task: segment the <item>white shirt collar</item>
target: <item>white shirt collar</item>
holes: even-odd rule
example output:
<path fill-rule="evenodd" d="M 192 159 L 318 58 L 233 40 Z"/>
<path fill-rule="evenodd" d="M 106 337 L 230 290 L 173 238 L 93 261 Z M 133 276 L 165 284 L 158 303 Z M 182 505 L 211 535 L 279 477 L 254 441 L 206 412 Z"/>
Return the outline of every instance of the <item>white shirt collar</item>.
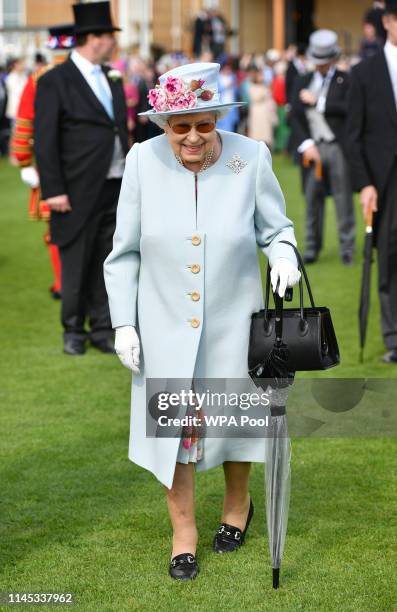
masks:
<path fill-rule="evenodd" d="M 394 66 L 396 66 L 397 68 L 397 46 L 393 45 L 389 40 L 385 43 L 384 50 L 385 54 L 388 61 L 392 62 Z"/>
<path fill-rule="evenodd" d="M 84 57 L 75 49 L 74 49 L 71 54 L 70 58 L 75 64 L 82 73 L 84 75 L 91 75 L 97 71 L 100 66 L 99 64 L 94 64 Z"/>
<path fill-rule="evenodd" d="M 335 74 L 336 68 L 335 64 L 333 64 L 329 69 L 324 78 L 318 70 L 316 70 L 315 75 L 316 73 L 316 77 L 321 77 L 322 80 L 329 79 L 327 80 L 331 80 Z"/>

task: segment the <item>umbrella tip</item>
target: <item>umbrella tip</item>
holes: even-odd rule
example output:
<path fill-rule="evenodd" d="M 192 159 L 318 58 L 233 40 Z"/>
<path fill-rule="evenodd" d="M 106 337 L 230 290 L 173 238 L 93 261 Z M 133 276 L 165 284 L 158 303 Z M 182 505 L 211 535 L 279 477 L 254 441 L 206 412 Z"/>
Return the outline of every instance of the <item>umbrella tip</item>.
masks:
<path fill-rule="evenodd" d="M 360 349 L 359 358 L 359 362 L 362 364 L 364 360 L 363 353 L 363 349 L 364 348 Z"/>
<path fill-rule="evenodd" d="M 273 568 L 272 573 L 273 571 L 273 589 L 278 589 L 279 587 L 279 580 L 280 568 Z"/>

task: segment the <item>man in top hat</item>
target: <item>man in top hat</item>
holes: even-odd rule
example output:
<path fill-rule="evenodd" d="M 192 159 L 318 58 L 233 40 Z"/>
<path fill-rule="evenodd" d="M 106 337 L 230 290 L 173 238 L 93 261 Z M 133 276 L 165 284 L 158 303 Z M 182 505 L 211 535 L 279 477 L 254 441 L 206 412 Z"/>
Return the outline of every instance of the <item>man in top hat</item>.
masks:
<path fill-rule="evenodd" d="M 397 162 L 397 0 L 389 0 L 386 4 L 386 11 L 382 22 L 387 32 L 387 41 L 384 48 L 374 56 L 354 67 L 351 78 L 351 89 L 349 99 L 349 113 L 347 127 L 349 155 L 354 189 L 360 193 L 360 199 L 365 219 L 371 210 L 374 214 L 374 235 L 378 258 L 378 287 L 380 299 L 382 328 L 384 343 L 388 350 L 384 357 L 384 362 L 397 364 Z"/>
<path fill-rule="evenodd" d="M 29 78 L 22 93 L 17 113 L 15 128 L 11 140 L 11 153 L 21 169 L 21 180 L 31 188 L 29 203 L 29 215 L 31 219 L 47 221 L 47 226 L 43 241 L 48 247 L 54 279 L 50 291 L 54 298 L 59 298 L 61 289 L 61 267 L 58 246 L 52 243 L 49 229 L 50 207 L 41 197 L 38 174 L 33 161 L 33 136 L 34 104 L 38 79 L 50 69 L 66 60 L 67 53 L 75 44 L 73 24 L 66 24 L 49 27 L 49 37 L 46 45 L 52 51 L 52 63 L 47 65 L 43 63 Z"/>
<path fill-rule="evenodd" d="M 372 24 L 376 31 L 377 37 L 382 44 L 386 41 L 387 33 L 383 25 L 383 16 L 385 13 L 385 2 L 382 0 L 374 0 L 372 8 L 368 10 L 365 14 L 364 19 L 364 23 Z"/>
<path fill-rule="evenodd" d="M 112 241 L 115 225 L 117 203 L 128 145 L 126 106 L 121 75 L 110 71 L 103 63 L 109 61 L 116 43 L 114 32 L 120 29 L 112 24 L 109 1 L 73 5 L 75 24 L 76 46 L 67 61 L 42 76 L 38 82 L 35 110 L 35 151 L 43 196 L 51 209 L 51 233 L 53 242 L 59 246 L 62 266 L 62 322 L 64 329 L 64 352 L 70 355 L 82 355 L 86 349 L 86 340 L 103 352 L 114 352 L 113 336 L 103 275 L 103 264 L 112 247 Z M 84 327 L 87 318 L 90 326 L 89 335 Z"/>
<path fill-rule="evenodd" d="M 324 206 L 327 193 L 326 184 L 334 199 L 337 216 L 340 254 L 343 264 L 350 265 L 353 258 L 355 242 L 355 221 L 352 191 L 350 182 L 348 162 L 345 153 L 345 129 L 349 83 L 348 75 L 338 70 L 335 65 L 340 52 L 336 33 L 329 30 L 319 30 L 311 34 L 307 56 L 315 66 L 316 70 L 297 79 L 291 107 L 290 120 L 295 142 L 299 143 L 297 151 L 302 155 L 302 163 L 309 166 L 304 181 L 304 190 L 306 202 L 305 247 L 304 259 L 306 263 L 312 263 L 317 260 L 323 241 Z"/>

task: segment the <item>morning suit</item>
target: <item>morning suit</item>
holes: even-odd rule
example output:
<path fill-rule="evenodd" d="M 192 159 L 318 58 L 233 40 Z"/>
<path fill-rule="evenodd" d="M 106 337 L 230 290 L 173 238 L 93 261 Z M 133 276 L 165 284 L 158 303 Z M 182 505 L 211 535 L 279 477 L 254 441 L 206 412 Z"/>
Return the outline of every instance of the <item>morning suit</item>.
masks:
<path fill-rule="evenodd" d="M 103 262 L 111 248 L 111 242 L 114 231 L 117 201 L 121 184 L 121 171 L 118 176 L 108 175 L 112 165 L 117 137 L 119 156 L 124 158 L 128 150 L 126 107 L 122 82 L 120 78 L 113 80 L 108 77 L 109 68 L 101 67 L 110 91 L 109 100 L 114 112 L 112 117 L 94 92 L 72 58 L 45 74 L 38 82 L 35 106 L 35 147 L 43 199 L 67 193 L 73 210 L 67 213 L 51 212 L 51 231 L 52 241 L 59 246 L 62 264 L 62 320 L 66 337 L 84 338 L 84 322 L 87 316 L 91 324 L 91 339 L 99 340 L 112 334 L 106 293 L 101 272 Z"/>
<path fill-rule="evenodd" d="M 323 245 L 323 230 L 325 197 L 331 192 L 335 202 L 337 217 L 340 251 L 341 257 L 353 255 L 355 238 L 355 223 L 352 191 L 346 154 L 346 139 L 345 130 L 349 84 L 349 78 L 347 74 L 338 70 L 333 70 L 323 80 L 320 73 L 310 73 L 297 79 L 290 116 L 290 121 L 294 136 L 294 142 L 298 142 L 299 146 L 309 139 L 313 140 L 319 149 L 323 172 L 323 180 L 318 180 L 314 165 L 307 171 L 304 182 L 304 190 L 306 202 L 305 250 L 305 256 L 316 258 Z M 323 96 L 323 107 L 320 111 L 303 103 L 299 97 L 302 89 L 309 89 L 318 99 Z"/>
<path fill-rule="evenodd" d="M 374 217 L 374 235 L 378 257 L 378 285 L 381 309 L 382 328 L 385 345 L 390 350 L 397 348 L 397 158 L 397 96 L 393 87 L 393 82 L 397 73 L 397 49 L 391 48 L 390 62 L 394 64 L 392 80 L 384 50 L 353 68 L 352 72 L 347 129 L 349 158 L 354 190 L 361 191 L 365 186 L 374 185 L 378 192 L 378 211 Z"/>
<path fill-rule="evenodd" d="M 251 314 L 263 307 L 263 294 L 257 249 L 258 244 L 273 264 L 277 257 L 286 257 L 296 266 L 296 258 L 290 246 L 279 243 L 284 239 L 296 244 L 292 222 L 286 217 L 284 198 L 271 166 L 271 157 L 266 145 L 237 134 L 218 130 L 222 143 L 222 153 L 215 163 L 197 176 L 197 207 L 194 174 L 177 162 L 165 134 L 133 146 L 128 155 L 117 210 L 117 223 L 112 250 L 103 265 L 113 327 L 135 324 L 141 341 L 141 374 L 133 375 L 129 458 L 154 474 L 159 481 L 171 489 L 180 439 L 146 437 L 146 382 L 150 379 L 246 379 L 248 370 L 248 348 Z M 204 470 L 228 461 L 265 461 L 265 440 L 205 438 L 203 457 L 196 465 L 196 470 Z M 238 173 L 228 166 L 236 153 L 243 165 Z"/>

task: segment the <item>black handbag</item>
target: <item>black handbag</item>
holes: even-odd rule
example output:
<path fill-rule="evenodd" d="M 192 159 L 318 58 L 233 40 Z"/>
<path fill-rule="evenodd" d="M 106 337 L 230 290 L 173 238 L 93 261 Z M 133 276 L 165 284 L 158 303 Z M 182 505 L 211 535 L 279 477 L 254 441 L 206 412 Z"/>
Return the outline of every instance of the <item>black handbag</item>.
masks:
<path fill-rule="evenodd" d="M 282 322 L 283 328 L 282 339 L 288 349 L 288 358 L 287 365 L 289 371 L 304 371 L 323 370 L 334 367 L 340 363 L 339 350 L 330 312 L 327 307 L 316 307 L 307 275 L 300 253 L 293 244 L 287 241 L 280 241 L 291 246 L 294 250 L 298 260 L 301 277 L 299 284 L 300 308 L 282 308 Z M 252 315 L 249 341 L 248 364 L 250 376 L 255 374 L 256 368 L 266 359 L 273 347 L 276 339 L 275 330 L 275 322 L 276 314 L 275 309 L 269 309 L 270 279 L 270 265 L 268 265 L 264 309 Z M 310 301 L 311 307 L 304 308 L 303 283 L 302 276 L 305 282 Z"/>

